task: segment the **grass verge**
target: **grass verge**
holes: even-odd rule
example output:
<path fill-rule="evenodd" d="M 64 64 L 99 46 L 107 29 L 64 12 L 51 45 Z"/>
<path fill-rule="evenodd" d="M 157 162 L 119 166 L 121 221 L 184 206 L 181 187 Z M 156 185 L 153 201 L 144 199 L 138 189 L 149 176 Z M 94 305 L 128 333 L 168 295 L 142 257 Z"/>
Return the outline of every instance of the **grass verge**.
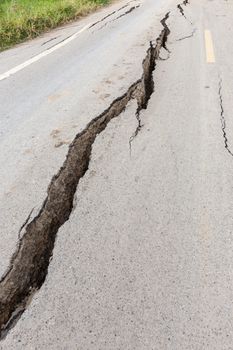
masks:
<path fill-rule="evenodd" d="M 0 0 L 0 52 L 10 47 L 27 39 L 31 39 L 48 30 L 54 28 L 71 20 L 77 19 L 110 2 L 110 0 Z"/>

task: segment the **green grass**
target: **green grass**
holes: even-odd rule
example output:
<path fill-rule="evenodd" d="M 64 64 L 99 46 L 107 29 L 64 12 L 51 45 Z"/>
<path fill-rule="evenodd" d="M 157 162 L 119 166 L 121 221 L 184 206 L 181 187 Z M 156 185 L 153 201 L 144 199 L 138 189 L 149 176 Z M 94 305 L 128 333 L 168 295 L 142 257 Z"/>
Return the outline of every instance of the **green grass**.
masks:
<path fill-rule="evenodd" d="M 0 0 L 0 51 L 8 48 L 27 39 L 31 39 L 48 30 L 54 28 L 71 20 L 73 20 L 85 15 L 96 9 L 102 5 L 106 5 L 110 0 Z"/>

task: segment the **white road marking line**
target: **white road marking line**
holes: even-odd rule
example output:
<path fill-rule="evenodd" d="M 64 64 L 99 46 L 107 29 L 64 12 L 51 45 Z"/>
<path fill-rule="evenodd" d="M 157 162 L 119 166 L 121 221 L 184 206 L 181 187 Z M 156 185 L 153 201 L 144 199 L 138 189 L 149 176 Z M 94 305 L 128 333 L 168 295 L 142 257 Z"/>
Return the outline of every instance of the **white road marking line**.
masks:
<path fill-rule="evenodd" d="M 212 37 L 210 30 L 205 30 L 205 39 L 206 55 L 206 59 L 207 63 L 215 63 L 215 58 L 213 42 Z"/>
<path fill-rule="evenodd" d="M 1 81 L 8 78 L 18 72 L 38 61 L 42 58 L 45 57 L 59 49 L 75 39 L 82 33 L 88 29 L 92 27 L 92 25 L 96 23 L 95 22 L 91 22 L 85 26 L 80 30 L 69 37 L 63 41 L 57 44 L 37 55 L 33 57 L 21 64 L 0 75 L 0 81 Z M 132 0 L 127 3 L 126 2 L 126 6 L 129 6 L 130 3 L 138 0 Z"/>
<path fill-rule="evenodd" d="M 89 23 L 80 30 L 69 37 L 63 41 L 52 47 L 35 56 L 30 59 L 19 65 L 0 75 L 0 81 L 1 81 L 20 71 L 34 63 L 38 61 L 42 58 L 45 57 L 64 46 L 75 39 L 82 33 L 90 27 L 93 23 Z"/>

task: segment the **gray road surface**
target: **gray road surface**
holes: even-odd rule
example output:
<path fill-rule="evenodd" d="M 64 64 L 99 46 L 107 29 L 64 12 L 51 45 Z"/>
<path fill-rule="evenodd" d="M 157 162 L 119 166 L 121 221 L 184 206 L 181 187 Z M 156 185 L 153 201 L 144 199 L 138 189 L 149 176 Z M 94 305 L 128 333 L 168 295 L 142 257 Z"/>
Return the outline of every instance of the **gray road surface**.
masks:
<path fill-rule="evenodd" d="M 119 2 L 81 21 L 56 30 L 37 39 L 0 54 L 0 76 L 52 47 L 71 35 L 85 28 L 75 39 L 44 57 L 0 81 L 0 158 L 1 162 L 0 181 L 1 275 L 6 270 L 18 241 L 18 232 L 33 208 L 31 220 L 41 208 L 49 183 L 64 161 L 71 141 L 90 121 L 101 113 L 134 82 L 142 76 L 142 63 L 152 40 L 153 44 L 163 28 L 160 21 L 170 11 L 167 24 L 171 32 L 166 43 L 168 51 L 162 48 L 153 75 L 155 86 L 146 110 L 141 110 L 140 117 L 142 127 L 130 143 L 138 125 L 136 100 L 130 100 L 125 111 L 111 121 L 93 144 L 91 158 L 86 175 L 80 180 L 74 199 L 74 206 L 68 221 L 60 227 L 45 283 L 33 296 L 26 310 L 0 343 L 0 349 L 152 350 L 228 350 L 233 349 L 233 128 L 232 108 L 233 80 L 232 60 L 233 56 L 232 35 L 233 5 L 231 1 L 217 0 L 190 0 L 190 4 L 182 5 L 183 17 L 175 1 L 144 0 L 129 3 Z M 113 15 L 88 29 L 89 25 L 115 11 Z M 127 15 L 117 18 L 132 7 L 137 7 Z"/>

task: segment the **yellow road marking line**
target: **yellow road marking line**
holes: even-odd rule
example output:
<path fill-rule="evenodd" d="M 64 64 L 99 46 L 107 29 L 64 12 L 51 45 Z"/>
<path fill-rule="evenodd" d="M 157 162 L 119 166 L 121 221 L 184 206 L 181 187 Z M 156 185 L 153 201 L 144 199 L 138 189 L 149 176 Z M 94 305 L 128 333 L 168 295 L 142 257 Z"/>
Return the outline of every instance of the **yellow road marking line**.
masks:
<path fill-rule="evenodd" d="M 206 59 L 207 63 L 215 63 L 215 58 L 213 42 L 212 37 L 210 30 L 205 30 L 205 39 L 206 55 Z"/>

